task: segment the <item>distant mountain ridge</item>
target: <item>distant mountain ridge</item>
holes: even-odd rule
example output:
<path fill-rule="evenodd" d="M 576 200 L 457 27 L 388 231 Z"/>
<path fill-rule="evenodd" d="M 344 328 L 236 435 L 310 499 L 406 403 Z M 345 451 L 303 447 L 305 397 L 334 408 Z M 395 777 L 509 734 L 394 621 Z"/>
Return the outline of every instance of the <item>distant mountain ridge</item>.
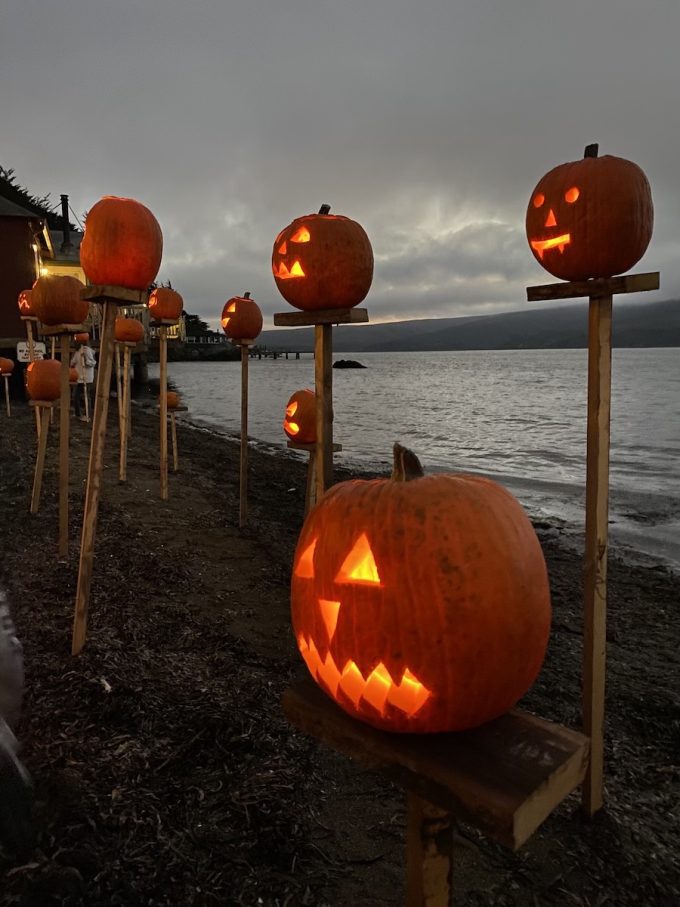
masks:
<path fill-rule="evenodd" d="M 333 352 L 429 351 L 460 350 L 582 348 L 587 346 L 588 302 L 533 308 L 529 303 L 526 310 L 497 314 L 358 325 L 341 325 L 335 329 L 333 337 Z M 614 300 L 613 343 L 615 347 L 680 347 L 680 300 L 645 302 L 618 302 Z M 312 327 L 262 331 L 257 343 L 272 349 L 298 351 L 311 351 L 314 344 Z M 366 306 L 370 314 L 370 300 Z"/>

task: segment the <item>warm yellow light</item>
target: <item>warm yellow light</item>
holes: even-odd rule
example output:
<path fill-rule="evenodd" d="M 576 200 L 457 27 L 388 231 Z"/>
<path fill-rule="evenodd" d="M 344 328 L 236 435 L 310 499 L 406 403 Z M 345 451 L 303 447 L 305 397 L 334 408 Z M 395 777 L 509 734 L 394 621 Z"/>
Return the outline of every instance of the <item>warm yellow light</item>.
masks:
<path fill-rule="evenodd" d="M 336 579 L 337 583 L 355 583 L 377 585 L 382 585 L 376 563 L 365 532 L 358 539 L 342 565 Z"/>
<path fill-rule="evenodd" d="M 548 227 L 556 226 L 557 222 L 554 213 L 551 208 L 545 222 L 545 226 Z"/>
<path fill-rule="evenodd" d="M 570 234 L 563 234 L 563 235 L 545 240 L 539 240 L 531 241 L 531 246 L 538 254 L 542 260 L 545 251 L 557 247 L 562 254 L 565 246 L 570 243 Z"/>
<path fill-rule="evenodd" d="M 290 271 L 290 277 L 296 276 L 300 276 L 304 277 L 305 275 L 303 270 L 299 262 L 300 261 L 296 261 Z"/>
<path fill-rule="evenodd" d="M 49 272 L 47 267 L 42 267 L 41 266 L 40 271 L 41 276 L 44 276 L 48 274 Z"/>
<path fill-rule="evenodd" d="M 295 575 L 301 578 L 313 578 L 314 576 L 313 559 L 317 540 L 315 539 L 305 550 L 302 554 L 295 570 Z"/>
<path fill-rule="evenodd" d="M 542 193 L 538 193 L 533 200 L 533 204 L 535 208 L 541 207 L 544 203 L 545 197 Z"/>
<path fill-rule="evenodd" d="M 298 434 L 300 430 L 299 425 L 293 422 L 286 422 L 285 425 L 287 431 L 294 435 Z"/>
<path fill-rule="evenodd" d="M 568 203 L 572 203 L 576 202 L 579 197 L 580 193 L 579 189 L 576 187 L 572 187 L 566 191 L 565 195 L 565 199 Z"/>
<path fill-rule="evenodd" d="M 286 411 L 286 416 L 290 418 L 290 417 L 294 416 L 298 408 L 298 401 L 293 401 L 287 406 Z"/>
<path fill-rule="evenodd" d="M 335 633 L 341 602 L 332 600 L 319 599 L 319 604 L 322 617 L 327 630 L 329 643 L 331 642 Z"/>
<path fill-rule="evenodd" d="M 291 238 L 292 243 L 293 242 L 299 243 L 310 242 L 310 233 L 306 227 L 300 227 L 296 232 Z"/>

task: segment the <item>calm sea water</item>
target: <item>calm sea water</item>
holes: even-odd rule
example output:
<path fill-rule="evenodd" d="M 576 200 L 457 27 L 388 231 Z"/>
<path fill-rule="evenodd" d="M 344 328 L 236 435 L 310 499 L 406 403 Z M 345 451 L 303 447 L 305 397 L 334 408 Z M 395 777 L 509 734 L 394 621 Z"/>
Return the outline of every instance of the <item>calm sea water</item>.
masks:
<path fill-rule="evenodd" d="M 350 465 L 380 467 L 389 473 L 392 443 L 397 440 L 415 450 L 427 469 L 465 471 L 488 475 L 506 485 L 522 502 L 532 516 L 561 526 L 576 542 L 583 529 L 586 434 L 586 392 L 587 354 L 585 350 L 515 350 L 511 351 L 336 354 L 335 358 L 356 358 L 368 367 L 361 370 L 334 370 L 335 440 L 344 446 L 337 460 Z M 610 493 L 610 536 L 613 548 L 623 547 L 643 558 L 680 567 L 680 349 L 623 349 L 614 351 L 613 366 Z M 229 363 L 170 363 L 170 376 L 189 408 L 190 420 L 234 436 L 240 430 L 240 363 Z M 299 360 L 251 360 L 249 434 L 263 444 L 284 448 L 286 440 L 281 426 L 286 401 L 296 389 L 314 386 L 314 360 L 308 353 Z"/>

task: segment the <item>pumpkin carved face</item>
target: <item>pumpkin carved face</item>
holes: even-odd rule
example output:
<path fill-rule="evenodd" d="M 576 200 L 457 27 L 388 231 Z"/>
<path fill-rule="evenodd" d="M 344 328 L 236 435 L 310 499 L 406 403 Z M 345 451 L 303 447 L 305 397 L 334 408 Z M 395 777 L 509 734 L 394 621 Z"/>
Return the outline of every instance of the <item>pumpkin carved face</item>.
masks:
<path fill-rule="evenodd" d="M 348 713 L 379 728 L 400 732 L 435 732 L 460 730 L 481 724 L 509 710 L 533 683 L 542 662 L 549 634 L 550 608 L 547 572 L 539 543 L 530 522 L 518 502 L 502 486 L 481 477 L 453 475 L 421 476 L 408 481 L 381 480 L 344 482 L 333 486 L 310 512 L 304 524 L 294 557 L 291 594 L 293 627 L 300 652 L 316 682 Z"/>
<path fill-rule="evenodd" d="M 253 340 L 260 334 L 263 324 L 262 312 L 256 302 L 250 298 L 250 292 L 245 292 L 242 297 L 233 297 L 226 302 L 223 308 L 221 319 L 221 325 L 225 334 L 232 340 Z"/>
<path fill-rule="evenodd" d="M 311 444 L 316 442 L 316 395 L 311 389 L 303 389 L 294 393 L 287 403 L 283 425 L 284 431 L 290 440 L 302 444 Z"/>
<path fill-rule="evenodd" d="M 611 156 L 597 157 L 597 145 L 586 147 L 586 155 L 582 160 L 563 164 L 553 169 L 541 179 L 532 193 L 526 215 L 526 232 L 530 247 L 535 257 L 546 270 L 558 278 L 571 281 L 618 275 L 630 269 L 644 254 L 651 238 L 653 223 L 653 208 L 650 187 L 645 175 L 637 165 L 627 160 Z"/>
<path fill-rule="evenodd" d="M 36 317 L 32 307 L 32 289 L 27 289 L 20 292 L 17 300 L 20 316 L 25 317 Z"/>
<path fill-rule="evenodd" d="M 364 299 L 371 285 L 373 273 L 373 253 L 369 239 L 361 225 L 344 216 L 329 214 L 330 206 L 322 206 L 320 213 L 297 218 L 278 235 L 274 243 L 272 255 L 272 270 L 277 287 L 284 298 L 294 307 L 307 311 L 354 307 Z"/>

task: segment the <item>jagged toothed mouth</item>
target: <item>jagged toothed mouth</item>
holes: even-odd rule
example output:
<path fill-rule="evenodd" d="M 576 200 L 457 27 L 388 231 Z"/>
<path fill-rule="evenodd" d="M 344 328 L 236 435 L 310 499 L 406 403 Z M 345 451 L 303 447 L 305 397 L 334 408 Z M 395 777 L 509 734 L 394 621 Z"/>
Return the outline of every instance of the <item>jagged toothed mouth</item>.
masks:
<path fill-rule="evenodd" d="M 531 241 L 531 247 L 538 255 L 542 259 L 546 250 L 557 248 L 559 249 L 560 253 L 563 253 L 565 245 L 570 244 L 570 234 L 564 234 L 560 236 L 545 240 L 539 240 Z"/>

